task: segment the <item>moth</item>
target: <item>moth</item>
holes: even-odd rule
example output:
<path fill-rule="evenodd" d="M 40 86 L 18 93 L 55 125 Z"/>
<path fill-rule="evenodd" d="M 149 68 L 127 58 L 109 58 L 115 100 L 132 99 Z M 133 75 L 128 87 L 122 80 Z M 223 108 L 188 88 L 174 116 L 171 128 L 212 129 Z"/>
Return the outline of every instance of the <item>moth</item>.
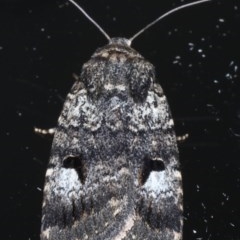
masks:
<path fill-rule="evenodd" d="M 143 240 L 182 240 L 183 214 L 183 199 L 182 182 L 174 124 L 166 97 L 160 85 L 156 83 L 154 66 L 130 46 L 131 42 L 143 32 L 164 17 L 183 8 L 209 1 L 205 0 L 198 1 L 180 6 L 164 14 L 141 30 L 130 39 L 120 38 L 110 38 L 104 30 L 73 0 L 69 0 L 105 35 L 109 42 L 106 46 L 97 49 L 88 62 L 83 65 L 80 75 L 74 84 L 65 101 L 54 135 L 50 161 L 46 172 L 42 213 L 41 240 Z"/>

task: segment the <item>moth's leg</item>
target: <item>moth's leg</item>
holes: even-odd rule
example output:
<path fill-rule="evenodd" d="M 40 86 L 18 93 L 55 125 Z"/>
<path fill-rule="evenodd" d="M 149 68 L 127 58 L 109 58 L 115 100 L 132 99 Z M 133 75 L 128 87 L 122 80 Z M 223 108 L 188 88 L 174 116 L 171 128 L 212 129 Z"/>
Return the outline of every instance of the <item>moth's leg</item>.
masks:
<path fill-rule="evenodd" d="M 55 131 L 55 128 L 45 129 L 43 129 L 37 128 L 35 126 L 34 131 L 36 134 L 45 135 L 54 135 Z"/>
<path fill-rule="evenodd" d="M 180 142 L 184 142 L 187 138 L 188 140 L 189 135 L 187 132 L 186 134 L 178 136 L 177 137 L 177 142 L 182 143 Z"/>
<path fill-rule="evenodd" d="M 56 130 L 56 128 L 43 129 L 35 127 L 34 128 L 34 132 L 37 134 L 41 135 L 45 136 L 43 135 L 48 135 L 53 136 Z M 73 78 L 77 81 L 79 81 L 79 76 L 77 74 L 73 73 Z M 59 96 L 59 97 L 63 102 L 64 100 L 63 98 Z"/>

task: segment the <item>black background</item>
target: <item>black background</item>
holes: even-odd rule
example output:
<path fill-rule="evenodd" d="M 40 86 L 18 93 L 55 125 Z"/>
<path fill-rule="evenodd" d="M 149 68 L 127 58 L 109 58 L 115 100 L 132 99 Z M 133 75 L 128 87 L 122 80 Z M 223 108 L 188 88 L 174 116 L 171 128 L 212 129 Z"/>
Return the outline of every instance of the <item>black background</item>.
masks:
<path fill-rule="evenodd" d="M 240 35 L 240 1 L 224 0 L 204 4 L 183 10 L 160 22 L 133 42 L 132 46 L 156 66 L 158 80 L 167 95 L 175 121 L 177 135 L 189 134 L 189 138 L 179 146 L 183 177 L 185 213 L 184 240 L 219 240 L 223 239 L 232 240 L 240 239 L 240 79 L 239 75 L 240 55 L 239 47 Z M 42 193 L 45 172 L 51 145 L 51 138 L 38 136 L 33 131 L 33 127 L 49 128 L 55 126 L 65 97 L 73 82 L 72 73 L 79 73 L 82 65 L 97 48 L 107 43 L 106 39 L 99 32 L 77 9 L 64 1 L 0 0 L 0 45 L 1 111 L 0 136 L 1 144 L 0 191 L 1 195 L 0 219 L 1 239 L 15 239 L 26 240 L 39 239 Z M 123 0 L 119 1 L 101 0 L 78 0 L 82 7 L 112 36 L 130 37 L 142 27 L 163 13 L 186 2 L 178 0 L 163 0 L 159 1 L 147 0 Z"/>

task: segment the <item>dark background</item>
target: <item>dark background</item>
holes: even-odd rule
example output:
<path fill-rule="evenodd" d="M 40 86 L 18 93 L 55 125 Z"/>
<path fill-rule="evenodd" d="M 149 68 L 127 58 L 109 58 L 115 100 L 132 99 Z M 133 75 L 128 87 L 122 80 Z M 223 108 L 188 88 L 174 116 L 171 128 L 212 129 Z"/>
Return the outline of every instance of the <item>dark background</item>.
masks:
<path fill-rule="evenodd" d="M 183 177 L 185 198 L 184 197 L 185 211 L 184 240 L 235 240 L 240 239 L 240 80 L 239 72 L 240 60 L 239 42 L 240 38 L 240 0 L 219 0 L 189 8 L 175 14 L 160 22 L 133 42 L 133 47 L 156 66 L 158 80 L 167 95 L 175 121 L 177 135 L 189 134 L 189 138 L 179 146 Z M 0 189 L 1 198 L 0 213 L 0 238 L 4 240 L 11 239 L 29 240 L 39 239 L 42 193 L 45 172 L 50 152 L 51 138 L 34 134 L 33 127 L 49 128 L 55 126 L 65 97 L 73 83 L 72 73 L 79 73 L 82 65 L 97 48 L 108 42 L 101 34 L 76 8 L 62 0 L 4 0 L 0 0 L 0 87 L 1 91 L 0 142 L 1 146 Z M 141 28 L 164 12 L 189 1 L 173 0 L 127 0 L 116 1 L 104 0 L 78 0 L 82 7 L 112 36 L 130 37 Z"/>

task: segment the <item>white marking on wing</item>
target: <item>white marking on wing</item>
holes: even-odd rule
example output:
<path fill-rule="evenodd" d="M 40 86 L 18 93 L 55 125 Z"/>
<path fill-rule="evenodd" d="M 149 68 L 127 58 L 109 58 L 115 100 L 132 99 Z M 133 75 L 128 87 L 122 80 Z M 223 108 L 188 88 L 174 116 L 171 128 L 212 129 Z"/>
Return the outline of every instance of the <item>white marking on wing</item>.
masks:
<path fill-rule="evenodd" d="M 134 225 L 134 223 L 136 219 L 135 213 L 132 213 L 129 215 L 128 216 L 127 220 L 126 220 L 124 225 L 121 230 L 113 239 L 114 240 L 120 240 L 124 239 L 127 235 L 128 231 L 130 231 Z"/>

